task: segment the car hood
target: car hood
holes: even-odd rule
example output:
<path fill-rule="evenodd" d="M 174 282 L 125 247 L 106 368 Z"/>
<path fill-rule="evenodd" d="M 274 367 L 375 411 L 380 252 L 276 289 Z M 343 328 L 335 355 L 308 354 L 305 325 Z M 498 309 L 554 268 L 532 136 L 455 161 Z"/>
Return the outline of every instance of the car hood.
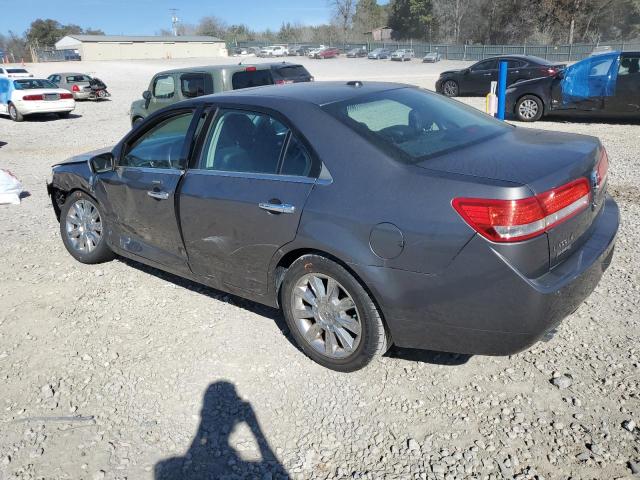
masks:
<path fill-rule="evenodd" d="M 471 146 L 419 162 L 417 166 L 431 170 L 531 186 L 534 191 L 542 192 L 549 188 L 549 184 L 562 184 L 563 180 L 575 178 L 576 168 L 579 172 L 584 168 L 582 164 L 589 161 L 591 154 L 599 148 L 599 139 L 589 136 L 523 128 L 514 128 L 501 135 Z"/>
<path fill-rule="evenodd" d="M 100 154 L 110 152 L 113 150 L 113 146 L 108 146 L 110 147 L 105 147 L 100 149 L 94 150 L 73 156 L 61 162 L 54 164 L 53 167 L 59 165 L 79 163 L 83 163 L 88 161 L 91 158 Z"/>

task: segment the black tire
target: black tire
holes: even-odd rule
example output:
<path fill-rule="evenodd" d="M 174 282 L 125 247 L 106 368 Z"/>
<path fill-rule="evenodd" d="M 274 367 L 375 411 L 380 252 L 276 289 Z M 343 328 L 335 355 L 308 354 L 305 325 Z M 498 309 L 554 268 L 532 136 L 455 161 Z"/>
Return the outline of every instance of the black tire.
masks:
<path fill-rule="evenodd" d="M 85 193 L 80 191 L 73 191 L 67 198 L 61 209 L 60 218 L 60 231 L 63 242 L 68 252 L 78 261 L 85 264 L 93 264 L 102 263 L 113 259 L 115 255 L 108 246 L 106 240 L 107 227 L 104 221 L 104 215 L 102 210 L 97 201 Z M 93 223 L 100 226 L 100 236 L 91 231 L 92 235 L 91 247 L 85 249 L 84 251 L 76 245 L 69 231 L 74 220 L 69 217 L 69 210 L 79 201 L 85 202 L 83 204 L 94 208 L 97 212 L 99 221 Z M 86 212 L 94 212 L 89 207 Z M 77 219 L 78 215 L 71 215 Z"/>
<path fill-rule="evenodd" d="M 447 80 L 442 83 L 441 89 L 444 95 L 448 97 L 457 97 L 459 94 L 459 87 L 457 82 L 453 80 Z"/>
<path fill-rule="evenodd" d="M 281 289 L 281 306 L 290 331 L 296 342 L 306 355 L 324 367 L 341 372 L 352 372 L 365 367 L 376 357 L 385 353 L 390 345 L 390 338 L 377 307 L 363 286 L 342 266 L 320 255 L 309 254 L 301 257 L 294 262 L 286 272 Z M 317 274 L 334 279 L 355 304 L 353 311 L 360 326 L 359 342 L 351 353 L 341 358 L 333 358 L 317 350 L 310 341 L 306 340 L 296 319 L 293 310 L 296 299 L 294 293 L 297 284 L 311 274 Z M 323 329 L 317 338 L 320 342 L 326 339 L 326 333 Z M 344 342 L 337 335 L 333 337 L 339 340 L 338 346 L 344 346 Z M 319 322 L 310 317 L 309 324 L 314 325 Z"/>
<path fill-rule="evenodd" d="M 11 119 L 16 122 L 21 122 L 24 120 L 24 116 L 19 112 L 13 103 L 10 103 L 8 107 L 8 112 L 10 116 Z"/>
<path fill-rule="evenodd" d="M 141 117 L 135 117 L 133 121 L 132 122 L 132 128 L 136 127 L 137 126 L 145 120 Z"/>
<path fill-rule="evenodd" d="M 519 121 L 526 122 L 532 122 L 540 120 L 544 113 L 544 106 L 542 100 L 538 97 L 534 95 L 525 95 L 519 99 L 516 103 L 514 111 L 516 117 Z"/>

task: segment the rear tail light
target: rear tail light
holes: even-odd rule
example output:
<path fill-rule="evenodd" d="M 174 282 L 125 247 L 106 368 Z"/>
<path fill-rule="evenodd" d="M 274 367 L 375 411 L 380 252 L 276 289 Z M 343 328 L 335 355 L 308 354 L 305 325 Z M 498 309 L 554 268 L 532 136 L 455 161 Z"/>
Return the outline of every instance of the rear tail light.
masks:
<path fill-rule="evenodd" d="M 28 101 L 35 101 L 44 100 L 44 96 L 35 94 L 36 95 L 26 95 L 22 97 L 23 100 Z"/>
<path fill-rule="evenodd" d="M 244 69 L 246 70 L 244 71 L 249 72 L 254 72 L 258 69 L 254 66 L 251 66 Z"/>
<path fill-rule="evenodd" d="M 532 238 L 546 232 L 555 226 L 569 219 L 589 206 L 591 194 L 589 184 L 586 178 L 581 178 L 567 184 L 532 197 L 516 200 L 504 200 L 473 198 L 455 198 L 451 205 L 474 230 L 489 240 L 496 242 L 515 242 Z"/>
<path fill-rule="evenodd" d="M 71 90 L 74 92 L 79 92 L 80 90 L 79 86 L 75 84 L 73 84 Z"/>
<path fill-rule="evenodd" d="M 555 75 L 558 71 L 558 69 L 554 67 L 545 67 L 541 69 L 542 73 L 546 75 Z"/>
<path fill-rule="evenodd" d="M 72 99 L 73 97 L 74 96 L 70 93 L 61 93 L 59 96 L 60 99 Z"/>
<path fill-rule="evenodd" d="M 596 166 L 596 183 L 598 187 L 599 187 L 605 183 L 607 178 L 609 162 L 608 155 L 605 148 L 601 146 L 601 151 L 600 158 Z"/>

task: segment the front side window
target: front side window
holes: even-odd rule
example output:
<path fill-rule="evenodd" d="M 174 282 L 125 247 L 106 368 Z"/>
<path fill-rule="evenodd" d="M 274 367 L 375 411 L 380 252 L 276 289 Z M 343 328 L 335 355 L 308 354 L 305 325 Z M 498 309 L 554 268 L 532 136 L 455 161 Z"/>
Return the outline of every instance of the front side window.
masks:
<path fill-rule="evenodd" d="M 493 60 L 487 60 L 479 63 L 471 67 L 471 71 L 475 71 L 493 70 L 497 69 L 497 62 L 494 58 Z"/>
<path fill-rule="evenodd" d="M 640 55 L 635 57 L 625 57 L 621 59 L 618 74 L 620 76 L 636 74 L 640 73 Z"/>
<path fill-rule="evenodd" d="M 175 84 L 173 76 L 169 75 L 164 76 L 160 76 L 155 78 L 153 89 L 153 96 L 160 99 L 165 99 L 172 98 L 175 93 Z"/>
<path fill-rule="evenodd" d="M 282 151 L 289 132 L 288 128 L 272 117 L 266 114 L 235 110 L 228 110 L 222 112 L 217 120 L 211 127 L 207 137 L 199 165 L 200 169 L 235 172 L 277 174 Z"/>
<path fill-rule="evenodd" d="M 177 115 L 164 120 L 136 140 L 123 156 L 120 165 L 130 167 L 157 168 L 170 168 L 179 169 L 184 168 L 184 161 L 182 154 L 187 133 L 193 117 L 193 111 Z"/>
<path fill-rule="evenodd" d="M 412 163 L 483 141 L 509 131 L 512 127 L 481 113 L 473 108 L 416 88 L 398 88 L 327 105 L 322 108 L 336 118 L 399 160 Z"/>

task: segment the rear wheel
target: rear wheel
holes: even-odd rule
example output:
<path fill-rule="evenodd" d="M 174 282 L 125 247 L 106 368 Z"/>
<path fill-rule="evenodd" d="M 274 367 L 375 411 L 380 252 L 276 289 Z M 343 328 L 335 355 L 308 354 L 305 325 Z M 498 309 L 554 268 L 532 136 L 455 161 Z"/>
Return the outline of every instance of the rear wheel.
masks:
<path fill-rule="evenodd" d="M 282 287 L 281 302 L 285 318 L 292 334 L 300 348 L 312 359 L 325 367 L 342 372 L 350 372 L 363 368 L 377 356 L 385 353 L 391 343 L 377 307 L 361 284 L 342 266 L 324 257 L 317 255 L 305 255 L 294 262 L 286 273 Z"/>
<path fill-rule="evenodd" d="M 105 237 L 107 228 L 104 223 L 104 217 L 96 201 L 85 193 L 76 191 L 69 195 L 61 209 L 60 220 L 60 230 L 64 245 L 70 254 L 81 263 L 90 264 L 101 263 L 112 259 L 114 255 L 106 243 Z"/>
<path fill-rule="evenodd" d="M 544 110 L 542 102 L 538 97 L 531 95 L 525 95 L 518 100 L 515 107 L 515 113 L 518 120 L 525 122 L 533 122 L 538 120 L 542 117 Z"/>
<path fill-rule="evenodd" d="M 24 116 L 19 112 L 13 103 L 10 103 L 8 107 L 8 112 L 12 120 L 17 122 L 21 122 L 24 120 Z"/>
<path fill-rule="evenodd" d="M 442 85 L 442 92 L 445 96 L 450 97 L 454 97 L 458 96 L 459 92 L 459 87 L 457 83 L 453 80 L 446 80 Z"/>

